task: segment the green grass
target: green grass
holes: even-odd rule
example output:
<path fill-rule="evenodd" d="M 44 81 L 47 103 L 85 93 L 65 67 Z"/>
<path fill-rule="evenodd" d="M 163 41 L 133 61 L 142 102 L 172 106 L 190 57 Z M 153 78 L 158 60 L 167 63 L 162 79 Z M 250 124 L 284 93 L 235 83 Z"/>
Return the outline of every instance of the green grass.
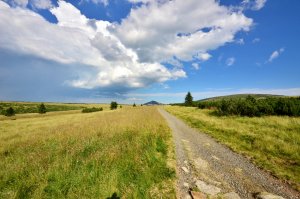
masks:
<path fill-rule="evenodd" d="M 175 176 L 173 147 L 171 143 L 170 129 L 154 107 L 137 107 L 135 108 L 124 108 L 114 111 L 107 111 L 84 114 L 77 112 L 70 114 L 56 114 L 45 117 L 21 118 L 0 121 L 0 198 L 106 198 L 111 196 L 115 193 L 121 198 L 175 198 L 174 180 Z"/>
<path fill-rule="evenodd" d="M 276 176 L 291 183 L 296 189 L 300 190 L 300 117 L 276 116 L 255 117 L 251 118 L 247 117 L 229 116 L 216 116 L 213 110 L 201 110 L 196 108 L 188 107 L 169 106 L 164 109 L 186 121 L 189 125 L 198 129 L 210 135 L 220 142 L 228 146 L 235 151 L 240 153 L 252 159 L 254 163 L 275 175 Z"/>

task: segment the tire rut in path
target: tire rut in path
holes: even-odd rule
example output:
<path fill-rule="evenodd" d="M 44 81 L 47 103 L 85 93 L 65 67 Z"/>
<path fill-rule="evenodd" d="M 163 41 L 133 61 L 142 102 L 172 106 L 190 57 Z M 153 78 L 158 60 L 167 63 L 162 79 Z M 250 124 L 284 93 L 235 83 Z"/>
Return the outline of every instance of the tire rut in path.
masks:
<path fill-rule="evenodd" d="M 190 198 L 189 194 L 189 190 L 196 187 L 208 195 L 212 198 L 216 198 L 221 195 L 225 198 L 234 198 L 231 194 L 236 195 L 237 193 L 241 199 L 250 199 L 254 198 L 255 193 L 266 192 L 289 199 L 295 199 L 300 198 L 300 194 L 289 186 L 276 178 L 258 168 L 247 159 L 241 155 L 235 153 L 225 146 L 217 142 L 209 136 L 196 130 L 191 128 L 171 114 L 160 108 L 159 111 L 166 120 L 172 131 L 176 155 L 178 180 L 177 185 L 178 197 L 183 198 Z"/>

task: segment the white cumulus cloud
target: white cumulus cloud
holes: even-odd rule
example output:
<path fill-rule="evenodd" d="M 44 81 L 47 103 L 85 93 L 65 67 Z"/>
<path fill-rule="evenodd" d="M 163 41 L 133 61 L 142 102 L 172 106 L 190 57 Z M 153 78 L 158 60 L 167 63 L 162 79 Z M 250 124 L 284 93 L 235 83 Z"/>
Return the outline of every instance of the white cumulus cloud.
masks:
<path fill-rule="evenodd" d="M 175 0 L 173 1 L 154 1 L 149 4 L 146 4 L 137 9 L 132 10 L 129 16 L 123 20 L 121 24 L 117 24 L 114 32 L 124 45 L 129 47 L 135 50 L 142 61 L 162 61 L 174 56 L 181 60 L 188 61 L 192 60 L 200 53 L 207 53 L 207 51 L 215 49 L 229 42 L 234 41 L 235 34 L 239 31 L 248 31 L 252 23 L 252 19 L 247 18 L 241 12 L 232 12 L 229 8 L 219 5 L 215 0 L 189 0 L 185 1 Z"/>
<path fill-rule="evenodd" d="M 206 61 L 212 57 L 209 52 L 229 42 L 234 42 L 236 33 L 240 31 L 249 31 L 253 23 L 252 19 L 248 18 L 240 11 L 234 11 L 228 7 L 219 5 L 218 1 L 212 0 L 175 0 L 171 1 L 165 0 L 138 1 L 132 0 L 130 2 L 141 2 L 146 3 L 132 9 L 127 17 L 123 19 L 121 23 L 113 23 L 101 20 L 89 19 L 70 3 L 63 1 L 58 1 L 58 7 L 54 7 L 48 0 L 32 0 L 37 9 L 42 9 L 51 7 L 50 11 L 58 20 L 57 24 L 50 23 L 37 13 L 21 7 L 12 7 L 0 0 L 0 48 L 19 53 L 54 61 L 65 64 L 79 64 L 94 68 L 98 73 L 80 75 L 77 79 L 67 81 L 72 85 L 76 87 L 92 89 L 92 88 L 113 86 L 131 88 L 139 88 L 147 86 L 153 83 L 162 83 L 169 80 L 186 77 L 181 61 Z M 168 63 L 174 67 L 166 67 L 162 63 Z M 109 1 L 100 1 L 105 4 Z"/>
<path fill-rule="evenodd" d="M 53 7 L 53 5 L 51 1 L 52 0 L 30 0 L 31 5 L 35 8 L 40 9 L 48 9 L 52 7 Z"/>
<path fill-rule="evenodd" d="M 268 62 L 271 62 L 275 59 L 281 54 L 283 53 L 285 49 L 283 48 L 278 49 L 280 50 L 275 50 L 270 56 L 268 60 Z"/>

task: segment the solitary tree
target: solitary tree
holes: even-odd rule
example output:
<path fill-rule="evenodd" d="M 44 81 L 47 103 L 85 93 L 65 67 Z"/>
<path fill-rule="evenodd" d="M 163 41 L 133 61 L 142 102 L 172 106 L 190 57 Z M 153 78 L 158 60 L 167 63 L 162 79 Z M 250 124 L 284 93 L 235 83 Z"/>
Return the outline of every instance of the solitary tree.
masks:
<path fill-rule="evenodd" d="M 111 110 L 117 109 L 118 105 L 117 102 L 112 101 L 110 107 Z"/>
<path fill-rule="evenodd" d="M 193 104 L 193 98 L 190 92 L 188 92 L 185 98 L 185 106 L 192 106 Z"/>
<path fill-rule="evenodd" d="M 12 107 L 8 107 L 10 108 L 6 109 L 5 114 L 5 116 L 9 116 L 7 117 L 14 116 L 15 115 L 15 111 L 14 110 Z"/>
<path fill-rule="evenodd" d="M 133 107 L 136 107 L 136 104 L 134 102 Z"/>
<path fill-rule="evenodd" d="M 38 112 L 41 114 L 45 114 L 46 112 L 46 108 L 44 104 L 45 103 L 41 103 L 38 107 Z"/>

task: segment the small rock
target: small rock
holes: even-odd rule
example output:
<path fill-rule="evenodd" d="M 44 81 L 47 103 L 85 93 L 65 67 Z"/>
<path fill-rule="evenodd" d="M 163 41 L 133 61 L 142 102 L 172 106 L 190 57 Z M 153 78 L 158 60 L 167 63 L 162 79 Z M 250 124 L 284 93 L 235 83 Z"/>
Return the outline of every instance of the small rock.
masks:
<path fill-rule="evenodd" d="M 213 155 L 212 158 L 214 158 L 214 159 L 219 161 L 220 159 L 216 156 Z"/>
<path fill-rule="evenodd" d="M 187 165 L 188 163 L 189 162 L 185 160 L 184 163 L 185 164 Z"/>
<path fill-rule="evenodd" d="M 193 199 L 206 199 L 207 198 L 206 195 L 200 192 L 196 192 L 192 191 L 191 194 Z"/>
<path fill-rule="evenodd" d="M 185 182 L 184 181 L 183 186 L 188 188 L 189 186 L 189 184 Z"/>
<path fill-rule="evenodd" d="M 209 147 L 210 147 L 211 144 L 209 143 L 205 143 L 204 146 Z"/>
<path fill-rule="evenodd" d="M 243 169 L 237 167 L 236 169 L 235 167 L 235 172 L 240 173 L 242 173 Z"/>
<path fill-rule="evenodd" d="M 199 157 L 198 158 L 194 160 L 195 166 L 197 169 L 206 169 L 208 166 L 208 162 L 204 160 Z"/>
<path fill-rule="evenodd" d="M 214 195 L 218 194 L 221 190 L 221 189 L 215 186 L 206 184 L 206 183 L 200 180 L 197 180 L 196 182 L 196 186 L 197 186 L 199 190 L 206 194 L 214 196 L 212 195 Z"/>
<path fill-rule="evenodd" d="M 191 199 L 193 198 L 189 195 L 187 195 L 183 198 L 186 199 Z"/>
<path fill-rule="evenodd" d="M 220 186 L 222 183 L 217 181 L 211 180 L 210 179 L 210 183 L 216 186 Z"/>
<path fill-rule="evenodd" d="M 181 167 L 182 169 L 185 173 L 189 173 L 189 170 L 185 167 Z"/>
<path fill-rule="evenodd" d="M 258 194 L 257 194 L 255 198 L 258 199 L 285 199 L 283 197 L 276 195 L 266 192 L 262 192 Z"/>
<path fill-rule="evenodd" d="M 240 199 L 239 195 L 238 194 L 234 192 L 229 192 L 231 193 L 227 193 L 223 195 L 223 199 Z"/>

